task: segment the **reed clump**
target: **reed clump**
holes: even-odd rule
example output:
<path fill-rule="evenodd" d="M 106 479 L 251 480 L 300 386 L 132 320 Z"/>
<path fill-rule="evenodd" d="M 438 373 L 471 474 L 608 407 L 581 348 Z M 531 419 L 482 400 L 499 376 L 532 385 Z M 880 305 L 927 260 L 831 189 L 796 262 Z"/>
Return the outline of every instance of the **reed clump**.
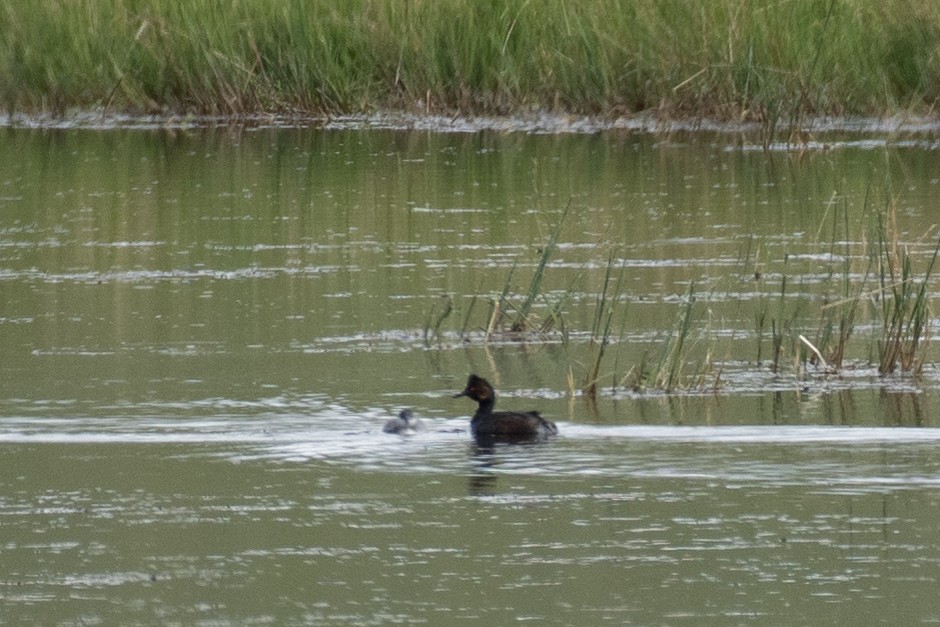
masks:
<path fill-rule="evenodd" d="M 871 216 L 869 233 L 865 239 L 867 250 L 860 257 L 867 261 L 861 280 L 854 280 L 850 266 L 852 257 L 848 210 L 842 210 L 842 233 L 838 234 L 835 226 L 837 211 L 833 216 L 833 232 L 831 253 L 835 253 L 836 240 L 842 239 L 840 286 L 837 300 L 822 305 L 814 344 L 801 335 L 800 340 L 813 354 L 809 361 L 823 365 L 827 371 L 834 372 L 842 369 L 850 340 L 855 334 L 856 321 L 867 313 L 877 322 L 878 334 L 874 342 L 876 350 L 874 360 L 881 375 L 889 375 L 896 372 L 920 374 L 926 361 L 931 318 L 927 289 L 940 248 L 940 239 L 927 260 L 921 276 L 915 272 L 916 261 L 908 246 L 902 243 L 902 234 L 897 224 L 896 201 L 888 199 L 884 210 L 870 210 L 871 192 L 866 197 L 865 212 Z"/>
<path fill-rule="evenodd" d="M 853 255 L 850 222 L 850 212 L 843 202 L 840 207 L 835 195 L 826 210 L 831 216 L 831 237 L 829 247 L 830 259 L 841 260 L 829 266 L 829 282 L 837 280 L 836 300 L 824 304 L 820 309 L 820 315 L 814 343 L 801 336 L 801 340 L 805 346 L 811 349 L 813 356 L 810 360 L 814 365 L 821 365 L 828 370 L 835 371 L 842 368 L 850 340 L 854 336 L 856 322 L 868 300 L 867 285 L 872 267 L 871 255 L 860 282 L 854 284 L 852 263 Z M 864 213 L 870 213 L 870 189 L 865 202 Z"/>
<path fill-rule="evenodd" d="M 859 251 L 852 248 L 860 233 L 852 233 L 847 207 L 831 206 L 830 281 L 833 285 L 836 299 L 824 298 L 813 331 L 812 300 L 801 294 L 793 294 L 789 255 L 784 255 L 778 291 L 756 297 L 755 330 L 758 368 L 767 368 L 778 376 L 794 375 L 804 381 L 812 366 L 826 377 L 847 368 L 846 357 L 859 320 L 874 321 L 879 330 L 874 342 L 877 349 L 873 365 L 882 376 L 898 373 L 919 375 L 927 362 L 932 318 L 928 288 L 940 250 L 940 238 L 923 262 L 924 252 L 915 255 L 903 241 L 896 217 L 896 203 L 891 199 L 882 210 L 871 210 L 869 193 L 864 212 L 872 217 L 870 230 L 862 235 Z M 712 360 L 718 349 L 716 336 L 707 337 L 695 308 L 697 300 L 694 284 L 690 284 L 670 333 L 665 338 L 657 355 L 645 351 L 617 385 L 637 391 L 652 390 L 670 392 L 705 389 L 710 381 L 713 390 L 721 384 L 722 368 Z M 753 257 L 753 279 L 762 287 L 765 279 L 757 250 Z M 605 299 L 599 298 L 594 327 L 603 316 Z M 762 361 L 764 340 L 770 335 L 770 359 Z M 604 351 L 592 351 L 598 357 L 591 370 L 596 378 Z M 706 338 L 704 352 L 693 345 L 698 337 Z M 585 387 L 585 394 L 593 401 L 595 391 Z M 919 273 L 915 268 L 919 263 L 924 267 Z M 866 365 L 855 361 L 849 367 Z"/>
<path fill-rule="evenodd" d="M 185 114 L 340 113 L 392 109 L 466 113 L 510 113 L 535 109 L 613 115 L 643 111 L 676 116 L 707 116 L 763 121 L 770 137 L 778 126 L 798 129 L 802 116 L 826 114 L 889 114 L 896 111 L 931 110 L 940 95 L 940 7 L 931 0 L 772 2 L 653 0 L 573 3 L 562 0 L 507 0 L 503 2 L 404 0 L 242 0 L 191 2 L 184 0 L 102 0 L 94 2 L 35 1 L 2 3 L 0 16 L 0 102 L 10 111 L 61 113 L 73 108 Z"/>
<path fill-rule="evenodd" d="M 771 370 L 776 373 L 784 372 L 782 358 L 790 354 L 794 360 L 794 372 L 804 374 L 807 365 L 822 366 L 824 373 L 835 373 L 844 368 L 846 356 L 859 319 L 872 320 L 878 333 L 873 342 L 875 350 L 871 360 L 881 376 L 897 373 L 920 374 L 927 359 L 932 319 L 928 295 L 928 286 L 940 248 L 938 240 L 921 273 L 915 270 L 917 258 L 902 241 L 902 234 L 897 224 L 896 203 L 890 199 L 883 210 L 871 210 L 869 193 L 865 210 L 871 217 L 871 226 L 863 242 L 865 250 L 853 255 L 847 208 L 833 213 L 831 258 L 838 260 L 839 269 L 830 269 L 830 279 L 837 283 L 836 300 L 827 299 L 819 309 L 815 333 L 808 330 L 801 311 L 808 306 L 804 298 L 787 308 L 786 302 L 788 279 L 786 272 L 787 261 L 785 257 L 776 315 L 768 314 L 767 297 L 760 298 L 757 332 L 759 356 L 764 321 L 771 315 L 772 355 Z M 851 268 L 853 258 L 864 259 L 864 270 Z M 840 240 L 842 248 L 836 255 L 836 242 Z"/>
<path fill-rule="evenodd" d="M 495 335 L 517 339 L 525 339 L 531 336 L 542 337 L 554 329 L 563 327 L 564 323 L 562 313 L 565 303 L 570 295 L 570 290 L 557 300 L 551 301 L 544 292 L 542 287 L 547 265 L 556 249 L 558 238 L 570 209 L 570 201 L 562 213 L 541 251 L 527 289 L 523 295 L 521 303 L 517 304 L 511 299 L 512 287 L 512 279 L 516 266 L 512 267 L 499 297 L 492 299 L 484 340 L 488 341 Z M 539 300 L 546 305 L 542 317 L 535 315 L 534 307 Z"/>
<path fill-rule="evenodd" d="M 940 238 L 928 262 L 922 278 L 918 280 L 914 274 L 912 257 L 906 246 L 900 245 L 896 220 L 896 205 L 891 203 L 888 210 L 878 216 L 878 243 L 879 247 L 878 268 L 879 292 L 882 314 L 881 336 L 878 342 L 878 370 L 883 376 L 898 371 L 920 374 L 926 360 L 931 318 L 927 294 L 927 288 L 940 248 Z"/>
<path fill-rule="evenodd" d="M 694 282 L 691 282 L 683 298 L 673 327 L 663 340 L 657 357 L 651 358 L 648 351 L 642 354 L 638 363 L 631 367 L 620 382 L 620 386 L 636 391 L 653 390 L 670 393 L 680 391 L 703 389 L 708 379 L 712 374 L 713 388 L 718 386 L 720 374 L 713 372 L 713 356 L 715 348 L 710 339 L 703 356 L 696 357 L 694 334 L 700 330 L 696 326 L 698 315 L 695 307 L 698 301 Z"/>

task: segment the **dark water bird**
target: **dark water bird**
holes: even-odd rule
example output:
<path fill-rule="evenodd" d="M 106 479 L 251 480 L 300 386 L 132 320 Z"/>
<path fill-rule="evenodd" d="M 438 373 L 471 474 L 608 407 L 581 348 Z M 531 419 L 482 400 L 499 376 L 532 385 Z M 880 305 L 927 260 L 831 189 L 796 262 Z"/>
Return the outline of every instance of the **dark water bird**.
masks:
<path fill-rule="evenodd" d="M 457 398 L 466 396 L 478 403 L 478 407 L 470 422 L 470 430 L 473 437 L 479 442 L 528 442 L 542 440 L 557 434 L 558 430 L 555 424 L 542 418 L 538 412 L 493 411 L 496 395 L 494 389 L 488 381 L 472 373 L 464 390 L 453 397 Z"/>
<path fill-rule="evenodd" d="M 411 410 L 407 409 L 403 409 L 396 418 L 391 419 L 386 422 L 383 428 L 383 432 L 399 434 L 414 432 L 422 428 L 422 423 L 415 418 Z"/>

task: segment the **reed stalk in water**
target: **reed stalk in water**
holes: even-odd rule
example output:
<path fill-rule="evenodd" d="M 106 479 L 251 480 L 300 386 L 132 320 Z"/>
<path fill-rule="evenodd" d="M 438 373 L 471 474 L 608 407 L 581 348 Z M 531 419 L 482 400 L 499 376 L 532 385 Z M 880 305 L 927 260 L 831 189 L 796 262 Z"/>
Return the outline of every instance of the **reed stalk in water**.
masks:
<path fill-rule="evenodd" d="M 692 312 L 695 299 L 695 292 L 694 283 L 690 283 L 683 306 L 680 312 L 674 332 L 665 345 L 661 359 L 653 377 L 655 387 L 668 391 L 674 390 L 679 383 L 685 359 L 684 347 L 689 336 L 692 326 Z"/>
<path fill-rule="evenodd" d="M 541 254 L 523 301 L 511 326 L 512 332 L 523 332 L 530 328 L 530 316 L 532 308 L 538 298 L 542 297 L 541 287 L 545 272 L 546 265 L 554 252 L 557 244 L 557 240 L 570 208 L 571 200 L 568 204 L 562 214 L 553 230 L 550 234 L 547 242 L 542 248 Z"/>
<path fill-rule="evenodd" d="M 423 337 L 426 346 L 429 347 L 434 338 L 439 344 L 441 340 L 441 327 L 446 319 L 454 312 L 453 300 L 448 294 L 443 297 L 443 304 L 439 312 L 436 312 L 437 306 L 433 304 L 427 315 L 424 326 Z"/>
<path fill-rule="evenodd" d="M 613 276 L 614 258 L 611 254 L 608 261 L 602 287 L 596 299 L 590 339 L 590 345 L 591 351 L 587 373 L 582 384 L 582 391 L 589 399 L 596 399 L 597 387 L 600 377 L 601 364 L 606 350 L 611 340 L 611 326 L 613 314 L 613 308 L 619 300 L 621 292 L 623 275 L 622 265 L 614 283 L 612 283 Z"/>
<path fill-rule="evenodd" d="M 490 301 L 490 311 L 485 328 L 484 341 L 488 342 L 493 336 L 501 334 L 519 339 L 533 332 L 538 337 L 556 327 L 564 329 L 563 308 L 570 293 L 564 295 L 554 302 L 550 302 L 542 290 L 542 286 L 547 265 L 557 246 L 557 241 L 570 207 L 570 201 L 550 234 L 546 244 L 541 248 L 539 259 L 521 303 L 516 305 L 510 297 L 512 290 L 512 281 L 517 265 L 513 264 L 504 283 L 501 293 Z M 544 301 L 547 306 L 544 316 L 540 319 L 532 312 L 538 300 Z"/>
<path fill-rule="evenodd" d="M 777 373 L 780 371 L 780 361 L 783 354 L 784 342 L 785 337 L 790 331 L 792 327 L 792 322 L 795 317 L 787 317 L 786 312 L 786 298 L 788 278 L 786 272 L 788 256 L 784 255 L 784 272 L 782 276 L 781 285 L 776 316 L 771 318 L 771 343 L 772 347 L 771 368 L 772 372 Z"/>
<path fill-rule="evenodd" d="M 816 357 L 813 359 L 829 370 L 838 370 L 842 368 L 850 339 L 854 333 L 856 320 L 861 306 L 865 301 L 867 282 L 872 266 L 870 261 L 861 281 L 854 287 L 852 279 L 852 250 L 848 208 L 844 206 L 839 210 L 835 203 L 829 203 L 832 210 L 832 234 L 829 252 L 831 260 L 841 257 L 838 299 L 822 306 L 814 344 L 801 336 L 801 340 L 812 349 Z M 833 279 L 836 273 L 830 265 L 829 280 Z M 866 194 L 865 209 L 866 213 L 870 194 Z M 843 241 L 841 252 L 837 245 L 840 239 Z"/>
<path fill-rule="evenodd" d="M 689 285 L 672 333 L 665 340 L 658 359 L 650 368 L 648 354 L 644 353 L 639 363 L 627 373 L 621 381 L 621 385 L 626 383 L 636 390 L 647 388 L 671 392 L 681 387 L 684 367 L 688 358 L 687 343 L 693 327 L 693 307 L 696 302 L 694 282 Z"/>

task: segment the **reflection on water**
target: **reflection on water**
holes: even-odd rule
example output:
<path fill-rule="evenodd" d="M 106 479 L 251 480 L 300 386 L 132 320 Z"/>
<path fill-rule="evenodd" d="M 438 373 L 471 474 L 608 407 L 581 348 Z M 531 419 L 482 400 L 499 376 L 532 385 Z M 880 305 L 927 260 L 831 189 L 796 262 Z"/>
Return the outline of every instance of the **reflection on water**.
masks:
<path fill-rule="evenodd" d="M 731 133 L 648 135 L 631 128 L 584 135 L 346 131 L 335 128 L 188 131 L 6 129 L 0 151 L 0 390 L 2 621 L 48 624 L 357 624 L 533 621 L 563 623 L 846 623 L 864 616 L 894 624 L 933 621 L 940 546 L 936 420 L 931 409 L 939 374 L 930 364 L 921 378 L 881 377 L 869 363 L 879 330 L 873 302 L 859 310 L 848 370 L 771 371 L 758 316 L 783 320 L 812 336 L 823 304 L 842 297 L 842 276 L 860 284 L 867 274 L 871 198 L 895 194 L 899 225 L 917 264 L 930 255 L 938 153 L 928 130 L 908 129 L 890 142 L 833 131 L 825 150 L 763 152 Z M 699 305 L 694 344 L 711 355 L 721 386 L 687 394 L 638 393 L 615 382 L 661 347 L 694 280 Z M 472 371 L 492 378 L 504 409 L 537 409 L 559 425 L 561 437 L 539 445 L 476 447 L 469 438 L 467 408 L 452 398 Z M 539 343 L 485 334 L 493 297 L 524 293 L 547 237 L 571 200 L 535 311 L 564 301 L 564 323 Z M 610 258 L 625 268 L 617 325 L 595 405 L 568 390 L 589 362 L 594 309 Z M 383 423 L 409 406 L 427 427 L 415 435 L 384 434 Z M 427 328 L 445 301 L 455 308 L 435 334 Z"/>

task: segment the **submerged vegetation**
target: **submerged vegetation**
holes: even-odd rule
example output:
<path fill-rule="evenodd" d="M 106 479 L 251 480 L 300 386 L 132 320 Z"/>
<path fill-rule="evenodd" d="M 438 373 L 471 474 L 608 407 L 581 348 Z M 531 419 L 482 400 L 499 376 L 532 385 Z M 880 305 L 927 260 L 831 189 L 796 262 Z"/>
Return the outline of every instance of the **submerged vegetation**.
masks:
<path fill-rule="evenodd" d="M 872 369 L 883 377 L 897 373 L 920 375 L 927 359 L 931 325 L 928 285 L 940 250 L 939 238 L 920 272 L 897 227 L 895 202 L 889 200 L 883 209 L 864 208 L 870 220 L 853 233 L 846 207 L 830 207 L 830 228 L 828 248 L 827 295 L 820 301 L 801 292 L 789 293 L 795 278 L 788 275 L 789 261 L 785 255 L 775 292 L 767 285 L 759 252 L 743 254 L 741 271 L 722 280 L 751 276 L 759 292 L 744 305 L 758 309 L 751 317 L 757 323 L 752 331 L 734 328 L 735 321 L 718 321 L 726 332 L 715 334 L 709 308 L 710 295 L 690 282 L 684 295 L 676 296 L 678 307 L 674 325 L 637 354 L 637 342 L 625 342 L 627 305 L 623 290 L 623 267 L 612 253 L 593 304 L 591 328 L 579 334 L 566 324 L 563 306 L 574 298 L 571 289 L 551 300 L 541 289 L 563 220 L 559 221 L 544 248 L 526 292 L 515 296 L 512 287 L 516 266 L 512 268 L 500 295 L 491 299 L 491 308 L 486 323 L 469 336 L 470 314 L 479 297 L 472 296 L 459 335 L 461 342 L 517 342 L 531 345 L 561 344 L 567 357 L 567 387 L 570 395 L 578 393 L 592 403 L 603 388 L 641 392 L 682 392 L 715 390 L 722 385 L 722 361 L 715 359 L 727 339 L 730 360 L 731 342 L 744 335 L 753 338 L 756 358 L 746 368 L 769 371 L 776 378 L 791 377 L 800 382 L 839 375 L 849 369 Z M 846 361 L 852 338 L 870 342 L 869 358 Z M 435 336 L 441 340 L 439 304 L 428 315 Z M 871 330 L 868 337 L 857 332 L 860 321 Z M 453 299 L 446 296 L 446 316 L 451 314 Z M 535 313 L 535 302 L 545 312 L 541 317 Z M 770 354 L 766 357 L 765 345 L 769 332 Z M 747 363 L 745 355 L 734 356 L 735 360 Z M 512 305 L 520 299 L 524 306 Z"/>
<path fill-rule="evenodd" d="M 278 1 L 250 0 L 191 2 L 171 0 L 76 2 L 5 2 L 0 11 L 0 100 L 7 111 L 61 113 L 74 109 L 171 114 L 245 115 L 263 112 L 329 114 L 385 110 L 504 114 L 536 110 L 608 115 L 650 112 L 667 116 L 707 116 L 760 121 L 771 135 L 780 127 L 793 132 L 806 115 L 932 112 L 940 91 L 940 4 L 927 0 L 766 2 L 657 0 L 572 3 L 561 0 L 508 0 L 504 2 L 403 0 Z"/>

